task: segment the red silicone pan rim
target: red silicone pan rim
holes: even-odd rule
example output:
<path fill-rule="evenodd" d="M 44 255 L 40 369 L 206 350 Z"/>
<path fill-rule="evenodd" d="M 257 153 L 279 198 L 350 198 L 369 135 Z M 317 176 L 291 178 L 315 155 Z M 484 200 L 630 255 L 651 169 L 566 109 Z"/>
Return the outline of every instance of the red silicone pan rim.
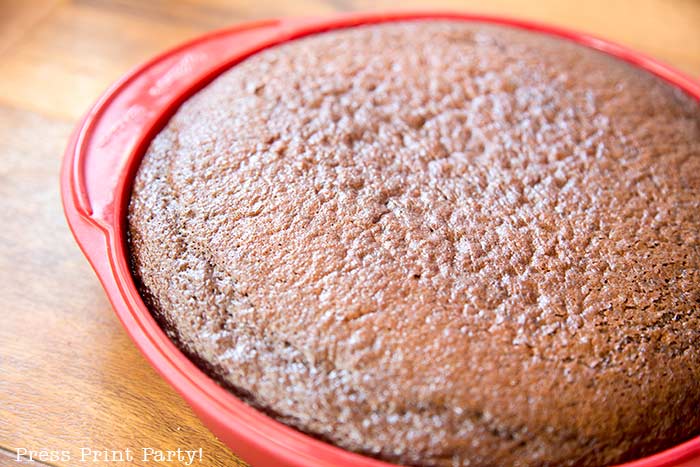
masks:
<path fill-rule="evenodd" d="M 248 406 L 207 376 L 186 358 L 158 327 L 139 295 L 129 270 L 124 230 L 125 213 L 132 180 L 140 158 L 154 134 L 163 126 L 181 103 L 225 69 L 263 48 L 299 37 L 332 29 L 389 21 L 428 19 L 449 19 L 495 23 L 565 38 L 609 54 L 655 74 L 700 100 L 700 84 L 676 70 L 652 58 L 611 42 L 578 32 L 534 22 L 500 17 L 449 12 L 346 13 L 323 19 L 309 18 L 271 20 L 245 24 L 204 35 L 156 57 L 128 74 L 105 92 L 76 127 L 66 151 L 61 172 L 61 189 L 65 215 L 75 238 L 97 274 L 118 316 L 135 344 L 158 372 L 183 396 L 200 418 L 218 437 L 254 466 L 307 467 L 386 467 L 393 465 L 344 450 L 301 433 Z M 656 454 L 624 464 L 624 467 L 700 466 L 700 436 Z M 221 57 L 211 53 L 221 51 Z"/>

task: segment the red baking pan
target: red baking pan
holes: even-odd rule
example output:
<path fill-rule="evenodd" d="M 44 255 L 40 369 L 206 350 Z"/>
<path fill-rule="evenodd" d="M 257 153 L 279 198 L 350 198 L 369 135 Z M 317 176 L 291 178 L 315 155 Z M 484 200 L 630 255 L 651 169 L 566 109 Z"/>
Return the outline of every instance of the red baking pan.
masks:
<path fill-rule="evenodd" d="M 61 190 L 65 214 L 75 238 L 97 274 L 116 313 L 134 342 L 151 364 L 184 398 L 207 427 L 237 454 L 256 467 L 387 467 L 391 464 L 343 450 L 297 431 L 246 405 L 200 370 L 171 342 L 155 321 L 139 295 L 130 271 L 125 238 L 125 219 L 132 181 L 141 158 L 153 136 L 163 127 L 181 103 L 225 70 L 264 48 L 314 33 L 365 24 L 403 20 L 440 19 L 494 23 L 564 38 L 606 53 L 653 73 L 700 100 L 700 83 L 649 57 L 599 38 L 557 27 L 500 17 L 444 12 L 416 13 L 365 13 L 340 15 L 322 19 L 278 19 L 248 23 L 208 34 L 158 56 L 126 75 L 103 94 L 76 127 L 66 150 L 61 172 Z M 660 453 L 628 463 L 624 467 L 679 467 L 700 466 L 700 440 L 699 436 Z"/>

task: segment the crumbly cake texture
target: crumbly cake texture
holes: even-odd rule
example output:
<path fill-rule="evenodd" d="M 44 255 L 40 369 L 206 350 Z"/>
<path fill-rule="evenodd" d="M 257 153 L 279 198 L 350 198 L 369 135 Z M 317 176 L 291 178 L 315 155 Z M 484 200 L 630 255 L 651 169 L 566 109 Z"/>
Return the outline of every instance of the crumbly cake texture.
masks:
<path fill-rule="evenodd" d="M 453 21 L 417 21 L 357 27 L 314 35 L 262 51 L 233 67 L 182 105 L 149 147 L 136 177 L 127 219 L 134 273 L 147 304 L 177 344 L 227 388 L 279 420 L 341 447 L 394 462 L 430 466 L 601 466 L 643 456 L 685 440 L 700 431 L 700 115 L 699 103 L 661 80 L 615 59 L 566 41 L 504 27 Z"/>

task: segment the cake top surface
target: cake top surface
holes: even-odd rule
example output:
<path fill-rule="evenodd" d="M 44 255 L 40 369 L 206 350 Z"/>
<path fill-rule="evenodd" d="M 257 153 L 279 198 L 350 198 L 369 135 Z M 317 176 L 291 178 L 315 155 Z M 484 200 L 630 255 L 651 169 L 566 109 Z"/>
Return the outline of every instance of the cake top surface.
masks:
<path fill-rule="evenodd" d="M 394 461 L 430 465 L 565 464 L 600 465 L 641 455 L 679 441 L 700 429 L 700 112 L 697 102 L 654 77 L 607 56 L 565 41 L 496 26 L 445 21 L 419 21 L 359 27 L 320 34 L 269 48 L 235 66 L 183 104 L 147 150 L 135 182 L 128 218 L 134 269 L 148 303 L 176 339 L 224 383 L 283 421 L 342 446 Z"/>

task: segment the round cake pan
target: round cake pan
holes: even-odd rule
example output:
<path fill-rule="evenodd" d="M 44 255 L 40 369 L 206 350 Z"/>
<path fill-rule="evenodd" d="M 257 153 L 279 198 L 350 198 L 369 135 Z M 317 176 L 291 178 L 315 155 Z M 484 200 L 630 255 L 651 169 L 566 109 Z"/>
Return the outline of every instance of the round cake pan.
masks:
<path fill-rule="evenodd" d="M 657 75 L 700 101 L 700 83 L 651 58 L 605 40 L 558 27 L 500 17 L 444 12 L 423 12 L 419 13 L 348 14 L 325 18 L 278 19 L 248 23 L 205 35 L 154 58 L 125 76 L 105 92 L 75 128 L 66 150 L 61 172 L 61 191 L 65 214 L 75 238 L 97 274 L 116 313 L 133 341 L 152 365 L 186 400 L 205 425 L 237 454 L 256 467 L 386 467 L 390 464 L 340 449 L 288 427 L 243 403 L 200 370 L 171 342 L 152 317 L 140 296 L 130 273 L 125 236 L 125 217 L 132 181 L 141 158 L 153 136 L 163 127 L 181 103 L 208 83 L 220 73 L 261 49 L 310 34 L 357 25 L 401 20 L 440 19 L 494 23 L 565 38 L 614 56 Z M 699 436 L 660 453 L 625 464 L 625 467 L 700 466 L 700 440 Z"/>

